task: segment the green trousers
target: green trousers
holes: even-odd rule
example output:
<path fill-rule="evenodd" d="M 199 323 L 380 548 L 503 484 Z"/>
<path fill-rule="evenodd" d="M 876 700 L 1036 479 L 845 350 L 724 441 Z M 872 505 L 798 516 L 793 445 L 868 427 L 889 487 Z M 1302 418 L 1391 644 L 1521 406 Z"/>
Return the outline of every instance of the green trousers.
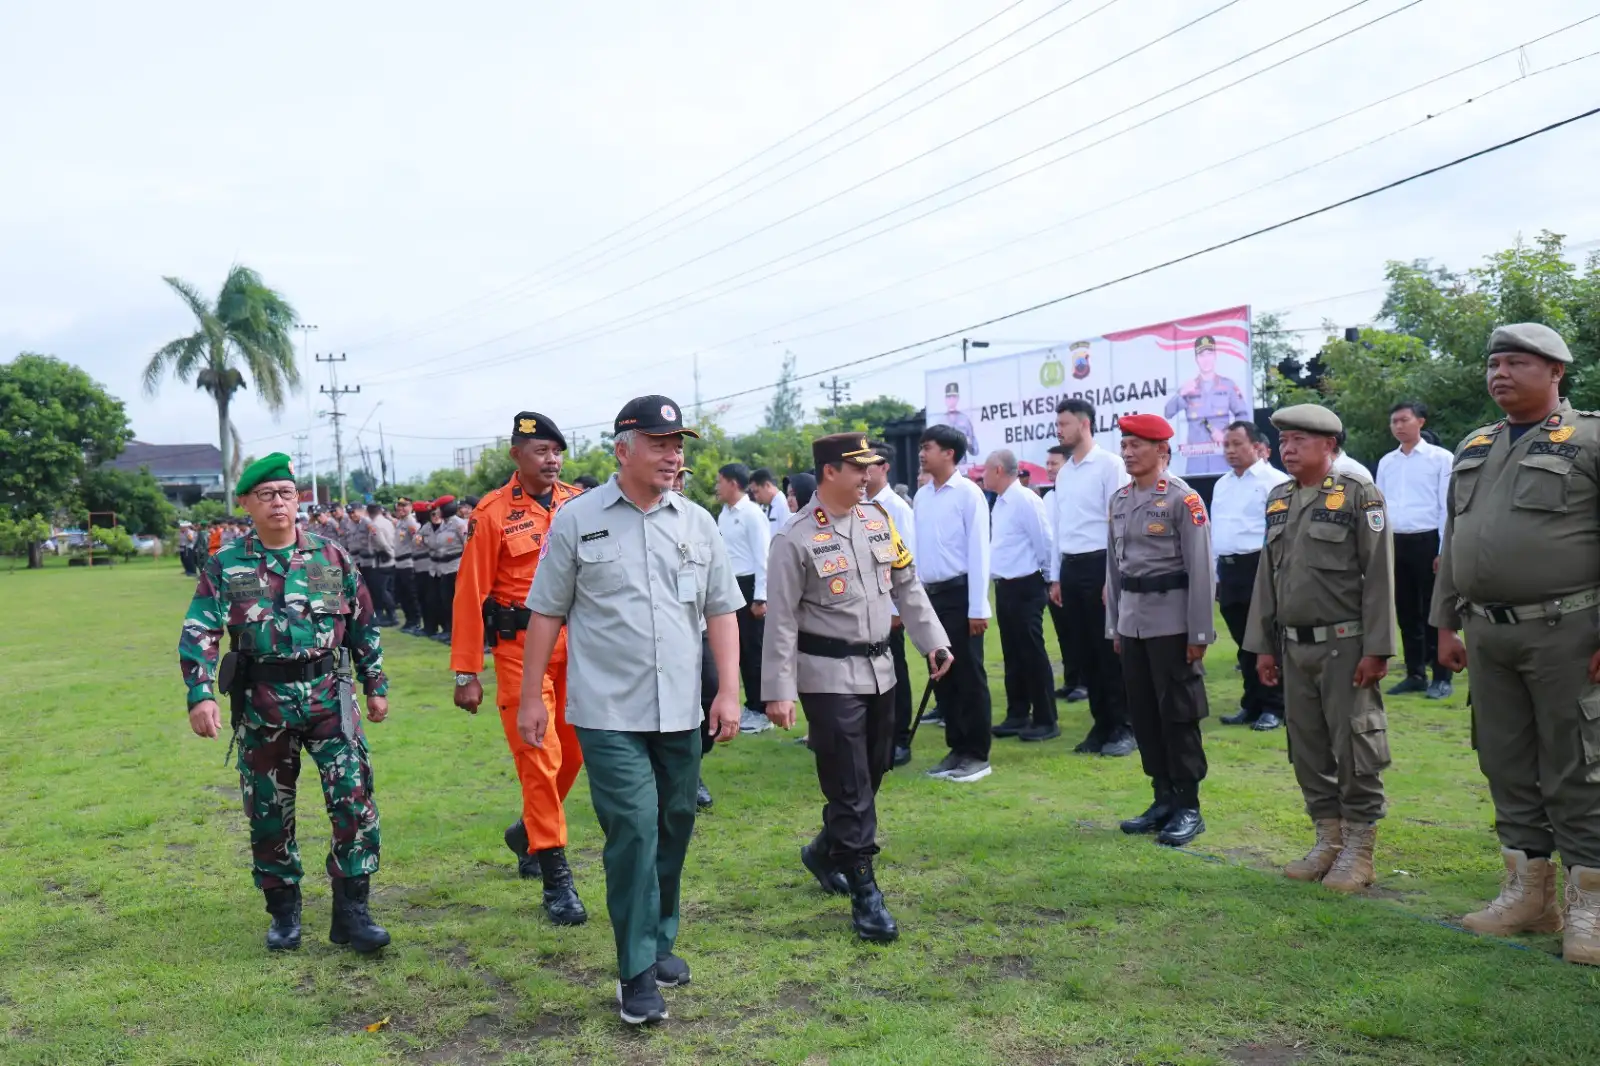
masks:
<path fill-rule="evenodd" d="M 1355 636 L 1312 645 L 1285 641 L 1282 673 L 1290 760 L 1312 820 L 1343 819 L 1354 822 L 1374 822 L 1385 816 L 1386 806 L 1381 771 L 1390 765 L 1386 717 L 1378 687 L 1354 688 L 1355 672 L 1363 653 L 1361 639 Z"/>
<path fill-rule="evenodd" d="M 1475 614 L 1468 617 L 1466 629 L 1475 740 L 1479 762 L 1494 802 L 1498 837 L 1505 847 L 1548 854 L 1558 851 L 1568 866 L 1600 867 L 1600 687 L 1588 681 L 1588 661 L 1599 645 L 1600 610 L 1593 608 L 1564 615 L 1553 626 L 1541 619 L 1497 626 Z"/>
<path fill-rule="evenodd" d="M 695 801 L 701 756 L 700 730 L 659 733 L 614 731 L 577 727 L 576 731 L 586 766 L 593 806 L 605 835 L 604 858 L 607 904 L 616 944 L 619 978 L 631 979 L 673 951 L 678 929 L 681 873 L 697 815 Z"/>

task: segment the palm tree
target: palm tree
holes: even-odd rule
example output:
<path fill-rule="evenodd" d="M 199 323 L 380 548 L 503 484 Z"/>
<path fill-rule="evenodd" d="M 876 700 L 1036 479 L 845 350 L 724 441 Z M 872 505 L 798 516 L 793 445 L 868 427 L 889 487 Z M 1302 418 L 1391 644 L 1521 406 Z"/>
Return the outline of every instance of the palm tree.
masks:
<path fill-rule="evenodd" d="M 197 331 L 166 344 L 152 356 L 143 373 L 145 394 L 154 396 L 168 368 L 179 381 L 191 382 L 212 396 L 217 406 L 219 442 L 223 462 L 225 501 L 230 513 L 234 503 L 232 485 L 238 454 L 238 434 L 230 419 L 230 406 L 234 395 L 251 381 L 264 403 L 275 414 L 282 411 L 287 393 L 298 388 L 300 383 L 290 331 L 299 317 L 282 295 L 264 285 L 257 272 L 241 265 L 232 266 L 214 304 L 209 303 L 192 284 L 168 275 L 163 280 L 181 297 L 197 320 Z"/>

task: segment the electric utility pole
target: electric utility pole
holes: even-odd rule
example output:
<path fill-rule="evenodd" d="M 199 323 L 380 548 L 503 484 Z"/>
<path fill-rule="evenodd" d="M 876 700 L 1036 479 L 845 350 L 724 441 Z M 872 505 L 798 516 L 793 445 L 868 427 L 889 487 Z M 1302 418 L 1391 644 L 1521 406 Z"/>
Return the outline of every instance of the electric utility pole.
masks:
<path fill-rule="evenodd" d="M 347 504 L 347 494 L 342 435 L 341 420 L 346 414 L 339 409 L 340 396 L 360 393 L 360 387 L 339 386 L 337 379 L 337 365 L 346 362 L 346 355 L 315 356 L 316 362 L 329 364 L 331 385 L 321 387 L 319 391 L 331 398 L 332 408 L 330 415 L 334 429 L 338 492 L 341 505 Z"/>

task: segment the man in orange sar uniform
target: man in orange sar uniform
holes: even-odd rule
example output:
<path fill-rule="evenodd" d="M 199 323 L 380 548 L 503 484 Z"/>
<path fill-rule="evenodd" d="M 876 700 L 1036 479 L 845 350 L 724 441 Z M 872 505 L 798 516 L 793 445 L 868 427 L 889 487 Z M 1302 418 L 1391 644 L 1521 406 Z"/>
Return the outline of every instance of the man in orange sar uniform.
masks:
<path fill-rule="evenodd" d="M 566 632 L 562 630 L 543 680 L 543 694 L 552 725 L 541 749 L 527 744 L 518 733 L 517 716 L 523 676 L 523 653 L 529 614 L 525 604 L 551 520 L 562 504 L 583 490 L 559 480 L 566 441 L 554 422 L 537 412 L 523 411 L 514 420 L 509 453 L 518 470 L 506 484 L 484 496 L 473 511 L 452 605 L 451 665 L 455 673 L 454 704 L 475 714 L 484 696 L 479 680 L 486 634 L 493 643 L 497 704 L 523 792 L 523 816 L 505 831 L 506 844 L 518 857 L 519 872 L 524 878 L 542 877 L 544 910 L 557 925 L 578 925 L 588 915 L 575 889 L 565 854 L 567 831 L 563 805 L 583 762 L 575 731 L 566 723 Z"/>

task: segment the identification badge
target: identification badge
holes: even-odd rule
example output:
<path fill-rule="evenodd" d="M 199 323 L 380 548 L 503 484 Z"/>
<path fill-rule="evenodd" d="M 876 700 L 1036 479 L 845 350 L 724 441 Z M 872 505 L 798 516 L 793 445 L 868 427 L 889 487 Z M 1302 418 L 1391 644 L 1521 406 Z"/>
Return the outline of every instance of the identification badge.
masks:
<path fill-rule="evenodd" d="M 692 603 L 697 600 L 697 581 L 695 571 L 690 568 L 678 571 L 677 584 L 677 594 L 679 602 Z"/>

